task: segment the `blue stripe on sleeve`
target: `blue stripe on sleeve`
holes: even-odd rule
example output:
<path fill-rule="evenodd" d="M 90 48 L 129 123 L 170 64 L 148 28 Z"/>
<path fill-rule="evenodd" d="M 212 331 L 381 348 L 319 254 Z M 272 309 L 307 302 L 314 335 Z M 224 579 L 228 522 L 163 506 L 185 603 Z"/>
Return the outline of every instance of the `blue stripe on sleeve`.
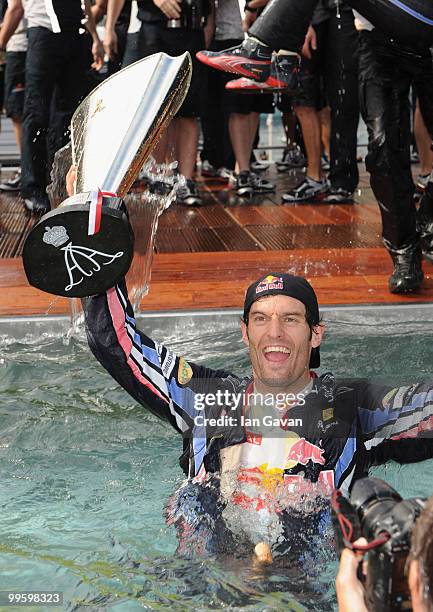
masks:
<path fill-rule="evenodd" d="M 389 0 L 391 3 L 399 8 L 416 19 L 428 25 L 433 26 L 433 21 L 420 13 L 409 7 L 400 0 Z"/>
<path fill-rule="evenodd" d="M 335 467 L 335 483 L 338 488 L 340 480 L 346 470 L 349 466 L 355 454 L 357 449 L 356 428 L 356 421 L 352 425 L 351 431 L 349 437 L 346 442 L 343 450 Z"/>

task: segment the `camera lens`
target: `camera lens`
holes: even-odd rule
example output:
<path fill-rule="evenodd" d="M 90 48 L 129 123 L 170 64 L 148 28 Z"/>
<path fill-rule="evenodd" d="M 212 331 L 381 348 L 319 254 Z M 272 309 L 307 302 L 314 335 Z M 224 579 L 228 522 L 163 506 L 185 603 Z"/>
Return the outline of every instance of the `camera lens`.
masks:
<path fill-rule="evenodd" d="M 366 538 L 377 536 L 377 526 L 383 524 L 383 519 L 402 498 L 392 487 L 382 480 L 374 478 L 367 478 L 356 481 L 351 494 L 351 503 L 357 511 L 361 525 L 361 529 Z"/>

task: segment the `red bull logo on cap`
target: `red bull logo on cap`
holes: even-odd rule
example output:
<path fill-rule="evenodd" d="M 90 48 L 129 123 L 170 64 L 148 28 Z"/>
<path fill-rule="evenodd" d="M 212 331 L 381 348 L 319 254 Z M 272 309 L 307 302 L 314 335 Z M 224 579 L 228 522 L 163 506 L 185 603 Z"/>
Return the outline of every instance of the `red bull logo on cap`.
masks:
<path fill-rule="evenodd" d="M 306 466 L 309 461 L 323 465 L 325 464 L 325 459 L 323 456 L 325 450 L 309 442 L 304 438 L 299 438 L 290 448 L 287 458 L 288 461 L 293 461 Z"/>
<path fill-rule="evenodd" d="M 259 283 L 256 288 L 255 293 L 258 294 L 264 291 L 269 290 L 275 289 L 282 290 L 283 288 L 283 280 L 281 277 L 277 277 L 272 275 L 269 275 Z"/>

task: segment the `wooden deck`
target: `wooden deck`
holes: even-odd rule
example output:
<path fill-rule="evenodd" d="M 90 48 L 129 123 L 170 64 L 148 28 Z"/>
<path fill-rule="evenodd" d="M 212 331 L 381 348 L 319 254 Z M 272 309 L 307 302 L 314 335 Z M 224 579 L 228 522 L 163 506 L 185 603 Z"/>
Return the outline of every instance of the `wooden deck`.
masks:
<path fill-rule="evenodd" d="M 322 305 L 433 302 L 433 265 L 423 264 L 426 277 L 421 293 L 410 297 L 390 295 L 386 284 L 392 269 L 391 262 L 380 241 L 380 216 L 369 187 L 367 174 L 362 170 L 359 191 L 354 205 L 299 204 L 295 205 L 281 205 L 281 193 L 299 180 L 299 173 L 279 175 L 271 169 L 265 176 L 277 182 L 277 193 L 244 201 L 234 196 L 226 185 L 210 180 L 201 183 L 206 205 L 195 209 L 175 205 L 161 216 L 157 236 L 150 294 L 142 301 L 142 309 L 153 311 L 185 309 L 239 308 L 242 304 L 246 286 L 264 272 L 288 271 L 306 276 L 312 281 Z M 0 200 L 0 316 L 68 313 L 68 300 L 47 295 L 29 286 L 23 272 L 21 256 L 23 243 L 35 220 L 24 213 L 22 204 L 18 197 L 2 196 Z"/>

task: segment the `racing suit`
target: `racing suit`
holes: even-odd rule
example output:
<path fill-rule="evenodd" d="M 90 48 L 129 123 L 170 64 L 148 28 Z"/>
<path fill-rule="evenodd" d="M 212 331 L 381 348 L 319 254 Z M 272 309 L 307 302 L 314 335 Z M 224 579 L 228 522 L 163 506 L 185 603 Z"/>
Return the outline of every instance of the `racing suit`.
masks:
<path fill-rule="evenodd" d="M 395 36 L 403 44 L 416 49 L 430 46 L 433 41 L 433 4 L 428 0 L 407 0 L 396 2 L 389 0 L 347 0 L 347 4 L 358 11 L 380 30 L 391 36 Z M 254 36 L 275 50 L 284 49 L 299 51 L 302 47 L 313 12 L 318 0 L 271 0 L 262 13 L 249 30 L 250 35 Z"/>
<path fill-rule="evenodd" d="M 215 395 L 217 391 L 241 394 L 251 388 L 251 379 L 238 377 L 228 371 L 212 369 L 186 361 L 138 331 L 124 282 L 103 294 L 83 300 L 88 341 L 93 354 L 118 383 L 137 401 L 160 418 L 166 420 L 183 438 L 184 451 L 180 459 L 180 465 L 189 479 L 202 480 L 209 474 L 217 474 L 238 469 L 242 449 L 245 444 L 261 444 L 245 424 L 242 405 L 224 407 L 198 402 L 207 394 Z M 325 491 L 337 487 L 347 492 L 356 479 L 367 475 L 369 467 L 392 459 L 401 463 L 420 461 L 433 457 L 433 384 L 421 383 L 396 388 L 360 379 L 337 379 L 331 372 L 312 378 L 311 389 L 305 398 L 305 404 L 291 407 L 287 412 L 291 419 L 297 419 L 303 424 L 293 433 L 293 440 L 283 477 L 288 486 L 305 481 L 322 484 Z M 223 423 L 210 421 L 223 415 L 232 419 Z M 287 430 L 287 419 L 281 418 L 281 428 Z"/>

